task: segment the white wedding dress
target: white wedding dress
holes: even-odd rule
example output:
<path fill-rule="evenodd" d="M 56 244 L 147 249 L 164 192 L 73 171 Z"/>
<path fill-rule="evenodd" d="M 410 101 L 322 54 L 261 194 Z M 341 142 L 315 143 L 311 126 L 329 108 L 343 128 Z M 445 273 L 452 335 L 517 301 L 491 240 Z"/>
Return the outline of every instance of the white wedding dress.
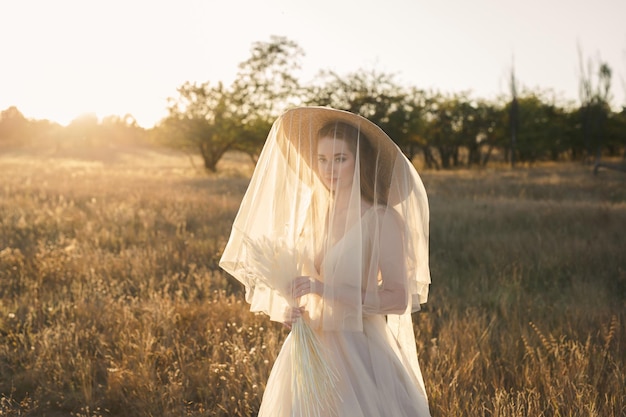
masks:
<path fill-rule="evenodd" d="M 327 354 L 327 359 L 337 372 L 339 379 L 336 385 L 338 398 L 336 409 L 323 412 L 322 416 L 353 417 L 425 417 L 430 416 L 426 394 L 421 373 L 418 366 L 412 364 L 416 359 L 407 357 L 401 350 L 399 344 L 388 327 L 385 315 L 363 313 L 362 331 L 315 331 Z M 293 339 L 291 333 L 286 339 L 276 360 L 267 383 L 258 417 L 300 417 L 299 412 L 293 405 L 292 380 L 293 373 L 291 356 Z M 349 232 L 341 239 L 344 252 L 346 247 L 360 248 L 359 234 Z M 337 252 L 331 248 L 327 253 L 320 269 L 332 268 L 334 263 L 341 263 Z M 364 234 L 374 229 L 366 224 L 362 229 Z M 372 221 L 373 216 L 364 215 L 363 222 Z"/>

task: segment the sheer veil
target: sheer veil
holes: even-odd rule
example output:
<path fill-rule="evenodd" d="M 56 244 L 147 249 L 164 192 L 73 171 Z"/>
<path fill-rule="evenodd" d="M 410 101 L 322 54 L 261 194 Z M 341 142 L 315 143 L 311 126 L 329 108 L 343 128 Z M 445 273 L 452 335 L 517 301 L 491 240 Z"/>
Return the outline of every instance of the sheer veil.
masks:
<path fill-rule="evenodd" d="M 410 358 L 415 349 L 411 315 L 427 300 L 430 277 L 428 262 L 429 207 L 425 190 L 417 171 L 395 144 L 378 126 L 355 114 L 323 107 L 302 107 L 289 110 L 276 120 L 267 139 L 233 225 L 232 232 L 219 265 L 244 284 L 251 310 L 265 312 L 272 320 L 281 321 L 286 308 L 297 304 L 305 307 L 311 326 L 326 331 L 362 331 L 363 315 L 386 314 L 388 328 Z M 310 294 L 297 300 L 292 299 L 287 288 L 289 279 L 297 276 L 311 276 L 323 283 L 323 295 Z M 346 158 L 354 163 L 344 170 Z"/>

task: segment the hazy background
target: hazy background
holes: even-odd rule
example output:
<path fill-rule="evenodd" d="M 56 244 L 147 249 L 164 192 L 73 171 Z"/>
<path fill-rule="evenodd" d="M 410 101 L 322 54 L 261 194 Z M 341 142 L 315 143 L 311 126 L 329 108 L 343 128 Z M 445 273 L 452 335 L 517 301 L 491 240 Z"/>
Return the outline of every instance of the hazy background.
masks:
<path fill-rule="evenodd" d="M 252 42 L 268 40 L 271 35 L 285 36 L 297 42 L 306 51 L 301 79 L 310 79 L 321 69 L 333 69 L 341 74 L 367 67 L 396 74 L 401 82 L 420 88 L 452 92 L 471 90 L 475 96 L 487 99 L 506 93 L 513 60 L 517 77 L 523 87 L 552 90 L 558 99 L 577 101 L 580 69 L 579 49 L 585 59 L 602 60 L 613 69 L 613 107 L 625 105 L 626 51 L 625 2 L 621 0 L 575 1 L 555 0 L 547 1 L 531 0 L 523 2 L 490 0 L 460 1 L 389 0 L 383 5 L 378 1 L 363 0 L 302 2 L 281 0 L 256 1 L 238 0 L 228 2 L 208 0 L 157 1 L 133 1 L 29 0 L 17 2 L 2 0 L 0 4 L 0 37 L 2 41 L 2 64 L 0 72 L 0 110 L 14 105 L 27 117 L 50 120 L 66 124 L 82 113 L 94 113 L 99 117 L 131 113 L 142 127 L 149 127 L 167 115 L 166 98 L 176 95 L 176 88 L 186 81 L 224 81 L 227 85 L 236 77 L 237 64 L 249 57 Z"/>

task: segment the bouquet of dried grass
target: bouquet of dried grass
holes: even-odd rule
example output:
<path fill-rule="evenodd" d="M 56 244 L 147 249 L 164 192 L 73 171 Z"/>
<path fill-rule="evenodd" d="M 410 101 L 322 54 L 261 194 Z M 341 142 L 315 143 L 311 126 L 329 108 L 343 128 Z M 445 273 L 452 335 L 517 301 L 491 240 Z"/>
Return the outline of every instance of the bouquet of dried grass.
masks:
<path fill-rule="evenodd" d="M 293 409 L 298 416 L 309 417 L 333 416 L 338 396 L 336 386 L 338 379 L 337 372 L 327 358 L 323 347 L 306 320 L 299 318 L 292 326 L 292 370 Z M 296 301 L 292 296 L 290 289 L 292 280 L 300 274 L 301 255 L 283 239 L 272 240 L 266 237 L 256 240 L 246 239 L 248 254 L 249 277 L 256 280 L 278 292 L 292 307 L 297 307 Z"/>

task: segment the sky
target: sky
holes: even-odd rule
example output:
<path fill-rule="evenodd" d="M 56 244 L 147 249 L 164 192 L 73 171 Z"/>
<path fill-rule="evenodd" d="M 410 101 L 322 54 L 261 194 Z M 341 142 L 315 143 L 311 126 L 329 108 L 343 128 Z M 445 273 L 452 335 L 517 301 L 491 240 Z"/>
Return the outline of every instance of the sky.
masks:
<path fill-rule="evenodd" d="M 508 93 L 512 68 L 521 88 L 544 91 L 562 103 L 577 102 L 581 54 L 585 63 L 607 62 L 613 72 L 613 107 L 626 104 L 626 0 L 321 0 L 311 1 L 289 0 L 0 0 L 0 111 L 15 105 L 27 118 L 52 120 L 65 125 L 82 114 L 95 113 L 98 117 L 131 114 L 142 127 L 150 127 L 167 115 L 167 98 L 177 96 L 176 88 L 187 81 L 231 84 L 236 75 L 238 64 L 248 58 L 254 42 L 268 42 L 274 34 L 295 41 L 305 52 L 299 79 L 306 84 L 321 70 L 332 70 L 343 76 L 362 69 L 393 74 L 398 84 L 451 94 L 469 91 L 472 97 L 490 100 Z"/>

